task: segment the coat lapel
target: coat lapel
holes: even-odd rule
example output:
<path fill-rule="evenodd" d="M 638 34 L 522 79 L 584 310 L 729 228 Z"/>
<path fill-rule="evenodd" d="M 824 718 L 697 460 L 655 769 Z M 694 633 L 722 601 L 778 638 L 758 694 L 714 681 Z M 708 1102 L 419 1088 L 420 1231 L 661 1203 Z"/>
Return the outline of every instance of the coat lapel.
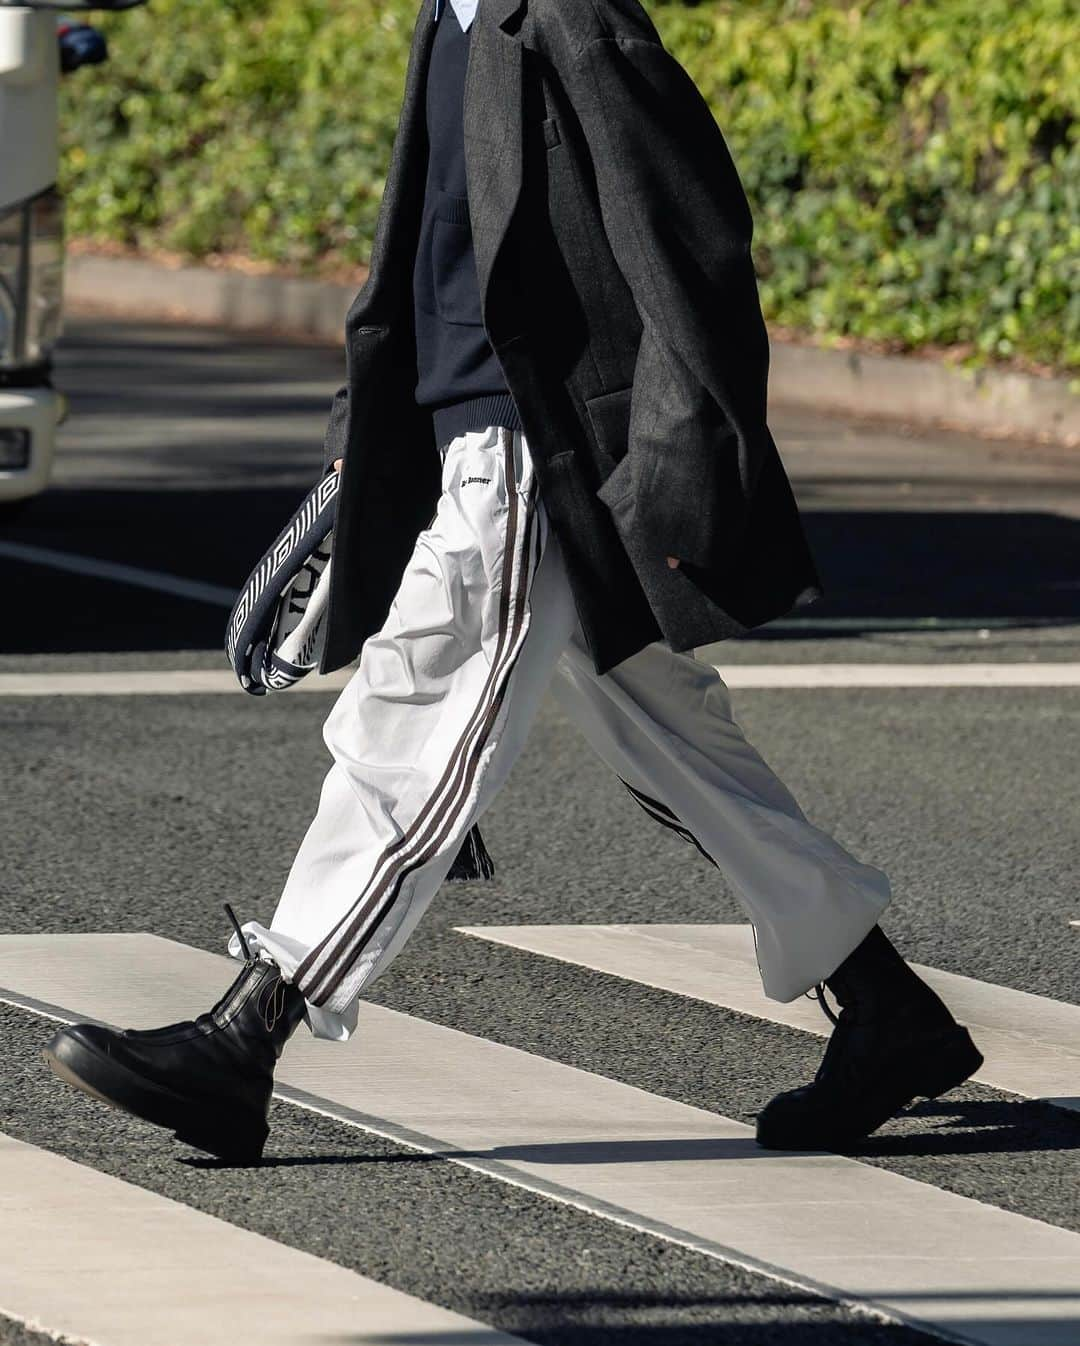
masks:
<path fill-rule="evenodd" d="M 421 0 L 411 45 L 402 104 L 374 236 L 367 279 L 354 299 L 346 320 L 347 331 L 362 325 L 388 323 L 405 293 L 411 293 L 411 274 L 417 246 L 426 170 L 425 85 L 428 65 L 435 28 L 433 0 Z"/>
<path fill-rule="evenodd" d="M 517 35 L 504 27 L 520 8 L 523 0 L 479 0 L 478 12 L 470 28 L 470 45 L 465 89 L 464 126 L 467 185 L 482 312 L 489 315 L 488 297 L 494 264 L 519 197 L 522 177 L 522 45 Z M 348 329 L 391 322 L 400 306 L 411 298 L 412 272 L 418 243 L 427 165 L 425 107 L 426 76 L 435 29 L 434 0 L 421 0 L 407 70 L 403 101 L 372 247 L 369 276 L 352 303 L 347 320 Z"/>
<path fill-rule="evenodd" d="M 499 330 L 498 314 L 493 311 L 489 298 L 494 265 L 520 195 L 522 170 L 522 45 L 518 35 L 505 27 L 521 7 L 521 0 L 479 0 L 478 12 L 472 25 L 464 101 L 464 136 L 469 209 L 482 310 L 490 339 L 496 344 L 505 333 Z"/>

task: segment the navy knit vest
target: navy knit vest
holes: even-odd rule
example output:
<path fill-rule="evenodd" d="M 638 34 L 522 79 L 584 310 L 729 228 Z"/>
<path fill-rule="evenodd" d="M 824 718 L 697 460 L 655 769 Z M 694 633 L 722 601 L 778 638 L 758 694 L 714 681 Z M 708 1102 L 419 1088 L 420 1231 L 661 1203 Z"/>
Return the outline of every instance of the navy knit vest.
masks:
<path fill-rule="evenodd" d="M 468 208 L 464 142 L 464 90 L 469 34 L 463 31 L 451 4 L 444 2 L 437 24 L 427 76 L 426 98 L 429 156 L 420 237 L 413 276 L 418 375 L 415 396 L 417 404 L 432 407 L 436 443 L 441 446 L 464 431 L 496 425 L 521 428 L 520 418 L 483 325 Z M 432 21 L 425 13 L 420 21 Z"/>

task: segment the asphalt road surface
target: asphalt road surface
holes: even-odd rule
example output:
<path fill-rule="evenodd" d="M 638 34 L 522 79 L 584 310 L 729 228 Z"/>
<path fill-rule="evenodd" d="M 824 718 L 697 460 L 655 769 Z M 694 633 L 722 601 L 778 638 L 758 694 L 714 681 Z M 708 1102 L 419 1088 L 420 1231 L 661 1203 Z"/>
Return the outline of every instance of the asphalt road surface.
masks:
<path fill-rule="evenodd" d="M 319 472 L 324 420 L 344 362 L 339 351 L 183 327 L 82 319 L 71 324 L 57 380 L 72 396 L 52 490 L 0 526 L 6 612 L 0 637 L 0 933 L 148 932 L 216 953 L 225 947 L 224 899 L 244 918 L 267 921 L 329 761 L 319 732 L 333 695 L 46 695 L 50 676 L 63 672 L 222 669 L 223 601 L 168 592 L 162 576 L 232 592 Z M 1076 777 L 1080 689 L 1064 675 L 1080 661 L 1080 460 L 1045 448 L 812 417 L 775 408 L 770 422 L 800 499 L 828 592 L 825 602 L 750 638 L 703 651 L 719 665 L 1060 665 L 1063 685 L 992 685 L 750 689 L 733 692 L 738 719 L 814 821 L 890 875 L 895 899 L 882 924 L 909 958 L 932 967 L 1073 1005 L 1080 1003 L 1080 853 Z M 203 1163 L 168 1137 L 58 1085 L 38 1056 L 51 1025 L 42 1014 L 0 1003 L 0 1132 L 530 1341 L 558 1346 L 864 1346 L 931 1339 L 803 1284 L 430 1156 L 372 1128 L 275 1101 L 266 1165 L 242 1170 Z M 460 926 L 739 923 L 743 914 L 723 879 L 674 835 L 653 826 L 549 704 L 483 829 L 499 871 L 491 884 L 448 885 L 371 999 L 383 1006 L 746 1123 L 773 1093 L 811 1078 L 822 1040 L 742 1011 L 459 934 Z M 1069 1231 L 1080 1232 L 1080 1113 L 977 1083 L 909 1111 L 851 1153 L 858 1163 Z M 27 1324 L 0 1317 L 0 1343 L 49 1340 Z M 40 674 L 42 696 L 3 695 L 6 675 Z M 95 574 L 103 560 L 144 572 L 145 585 Z M 57 1239 L 58 1271 L 79 1259 Z M 36 1325 L 56 1331 L 44 1303 Z"/>

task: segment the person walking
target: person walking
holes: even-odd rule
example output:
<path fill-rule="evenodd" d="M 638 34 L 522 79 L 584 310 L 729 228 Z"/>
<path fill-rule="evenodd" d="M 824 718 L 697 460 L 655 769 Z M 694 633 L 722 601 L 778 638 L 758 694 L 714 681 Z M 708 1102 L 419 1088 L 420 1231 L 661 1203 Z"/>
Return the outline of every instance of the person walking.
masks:
<path fill-rule="evenodd" d="M 769 1101 L 757 1119 L 760 1144 L 789 1149 L 840 1148 L 866 1135 L 918 1096 L 934 1096 L 970 1077 L 982 1060 L 968 1033 L 894 948 L 877 923 L 891 896 L 888 878 L 814 825 L 736 724 L 723 678 L 691 650 L 741 634 L 823 595 L 796 503 L 766 420 L 768 345 L 751 257 L 752 215 L 720 128 L 637 0 L 422 0 L 414 29 L 401 113 L 366 280 L 346 317 L 347 382 L 335 395 L 324 444 L 325 469 L 341 472 L 320 663 L 324 672 L 360 660 L 323 727 L 333 762 L 269 925 L 236 922 L 229 948 L 245 965 L 216 1006 L 190 1021 L 147 1032 L 82 1025 L 61 1029 L 44 1050 L 60 1077 L 225 1159 L 261 1156 L 276 1061 L 301 1020 L 319 1037 L 347 1040 L 356 1025 L 359 998 L 401 950 L 509 774 L 547 690 L 642 808 L 719 867 L 752 923 L 764 991 L 779 1002 L 828 987 L 841 1008 L 815 1080 Z"/>

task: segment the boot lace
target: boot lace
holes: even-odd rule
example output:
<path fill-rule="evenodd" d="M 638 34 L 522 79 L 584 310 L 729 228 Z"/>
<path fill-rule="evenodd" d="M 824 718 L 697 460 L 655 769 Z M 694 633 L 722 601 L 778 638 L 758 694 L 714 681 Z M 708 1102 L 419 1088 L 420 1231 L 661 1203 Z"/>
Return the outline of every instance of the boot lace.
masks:
<path fill-rule="evenodd" d="M 258 1006 L 266 1032 L 271 1033 L 277 1023 L 285 1013 L 287 1004 L 286 985 L 279 972 L 261 991 Z"/>
<path fill-rule="evenodd" d="M 256 957 L 251 951 L 241 925 L 231 905 L 227 901 L 223 905 L 226 914 L 232 924 L 245 958 L 246 963 L 256 961 Z"/>
<path fill-rule="evenodd" d="M 849 1094 L 856 1094 L 864 1086 L 866 1078 L 865 1060 L 853 1048 L 853 1036 L 856 1032 L 857 1022 L 850 1007 L 846 1008 L 841 1004 L 841 1015 L 834 1012 L 825 995 L 826 987 L 823 981 L 817 984 L 813 991 L 806 993 L 807 997 L 817 1002 L 834 1027 L 814 1077 L 815 1083 L 829 1080 L 832 1087 Z"/>
<path fill-rule="evenodd" d="M 834 1026 L 839 1023 L 839 1017 L 828 1004 L 825 994 L 825 982 L 816 983 L 815 989 L 806 993 L 806 997 L 816 1001 Z"/>

